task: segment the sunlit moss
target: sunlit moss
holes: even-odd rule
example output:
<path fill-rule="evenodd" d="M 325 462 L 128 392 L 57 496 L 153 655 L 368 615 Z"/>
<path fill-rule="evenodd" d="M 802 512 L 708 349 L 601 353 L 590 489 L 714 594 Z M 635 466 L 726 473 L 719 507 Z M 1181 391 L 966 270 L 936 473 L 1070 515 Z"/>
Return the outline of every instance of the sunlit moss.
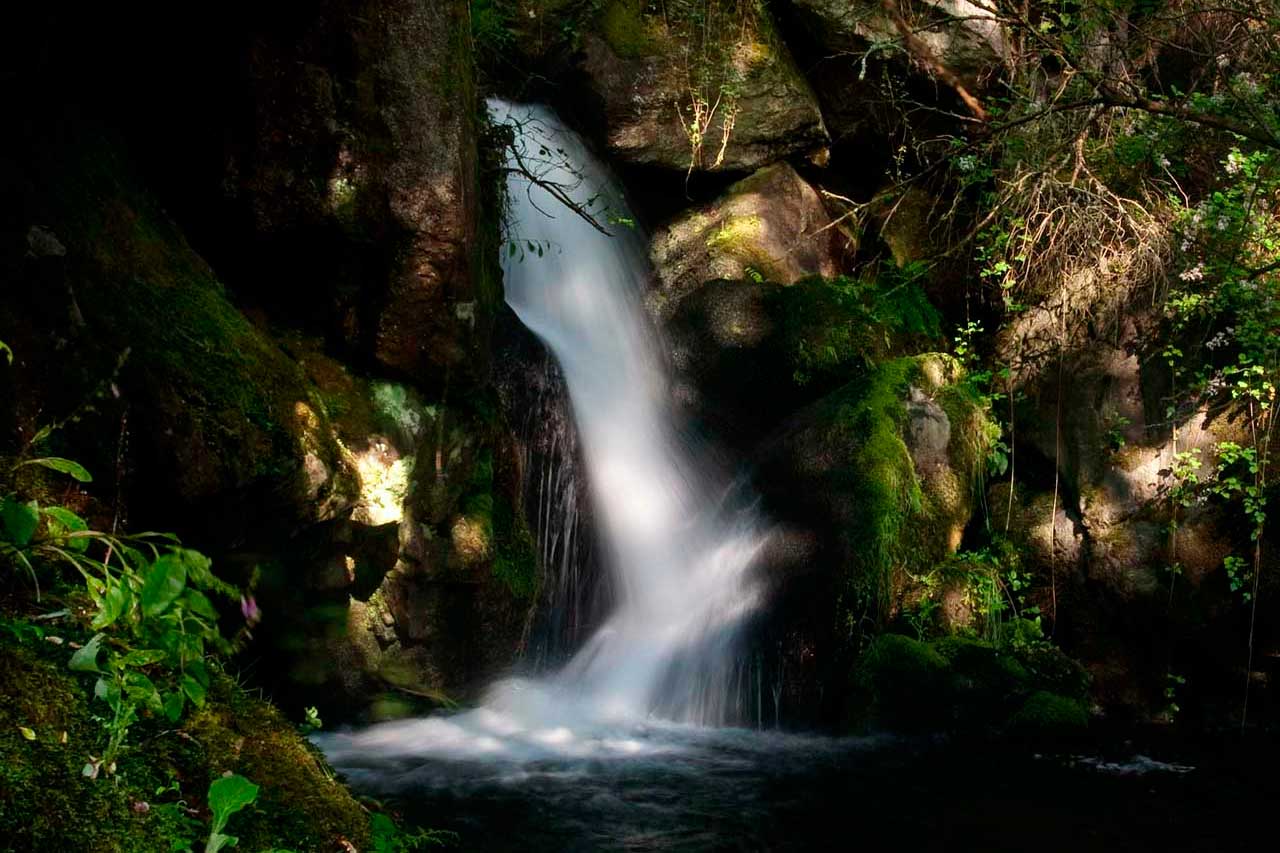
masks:
<path fill-rule="evenodd" d="M 650 55 L 658 49 L 660 42 L 656 27 L 644 16 L 640 0 L 610 0 L 600 14 L 599 25 L 601 33 L 612 50 L 620 57 L 634 59 Z"/>

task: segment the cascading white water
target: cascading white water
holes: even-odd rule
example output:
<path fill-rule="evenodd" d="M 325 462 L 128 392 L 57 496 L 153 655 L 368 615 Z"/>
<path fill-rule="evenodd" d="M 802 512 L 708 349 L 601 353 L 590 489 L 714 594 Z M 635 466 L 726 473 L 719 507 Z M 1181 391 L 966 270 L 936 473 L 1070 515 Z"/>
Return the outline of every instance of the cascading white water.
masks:
<path fill-rule="evenodd" d="M 684 450 L 671 425 L 661 350 L 640 304 L 648 267 L 643 236 L 631 226 L 615 224 L 607 236 L 557 202 L 547 190 L 516 173 L 509 180 L 511 235 L 543 252 L 505 257 L 504 277 L 508 305 L 552 350 L 565 376 L 612 571 L 621 594 L 617 610 L 555 680 L 608 714 L 642 715 L 656 709 L 673 718 L 695 722 L 723 722 L 734 627 L 758 604 L 759 592 L 747 571 L 763 537 L 750 510 L 732 511 L 723 504 L 730 484 L 714 484 Z M 495 117 L 517 126 L 516 156 L 543 181 L 569 189 L 569 197 L 617 222 L 631 219 L 606 170 L 545 108 L 494 104 Z"/>
<path fill-rule="evenodd" d="M 625 726 L 643 720 L 720 725 L 729 720 L 741 670 L 735 657 L 739 625 L 760 603 L 761 589 L 748 570 L 767 536 L 752 506 L 743 503 L 734 483 L 718 482 L 679 440 L 668 413 L 666 376 L 658 340 L 640 304 L 648 267 L 645 243 L 605 167 L 547 109 L 490 102 L 494 118 L 517 129 L 509 181 L 509 230 L 517 252 L 504 255 L 506 302 L 554 354 L 564 374 L 583 451 L 595 509 L 618 595 L 615 612 L 561 671 L 542 680 L 507 680 L 492 687 L 481 709 L 453 716 L 389 724 L 322 742 L 336 763 L 373 754 L 507 755 L 628 753 L 668 748 L 631 739 Z M 555 199 L 547 185 L 558 185 L 574 202 L 613 223 L 606 235 Z M 533 182 L 517 166 L 539 175 Z"/>

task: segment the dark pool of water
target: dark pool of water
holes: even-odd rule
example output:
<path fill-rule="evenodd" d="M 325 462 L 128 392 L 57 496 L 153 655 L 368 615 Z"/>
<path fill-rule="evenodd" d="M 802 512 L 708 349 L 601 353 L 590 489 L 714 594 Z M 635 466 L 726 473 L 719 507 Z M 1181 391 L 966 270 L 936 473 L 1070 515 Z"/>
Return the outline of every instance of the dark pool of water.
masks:
<path fill-rule="evenodd" d="M 721 730 L 705 737 L 689 737 L 676 748 L 638 757 L 580 758 L 509 762 L 418 758 L 350 765 L 344 768 L 357 787 L 383 799 L 413 823 L 458 832 L 458 849 L 477 851 L 786 851 L 835 849 L 931 851 L 1235 851 L 1280 802 L 1280 767 L 1273 763 L 1274 750 L 1200 748 L 1160 763 L 1126 747 L 1107 753 L 1076 749 L 1050 754 L 1044 749 L 995 744 L 961 746 L 936 739 L 813 739 Z"/>

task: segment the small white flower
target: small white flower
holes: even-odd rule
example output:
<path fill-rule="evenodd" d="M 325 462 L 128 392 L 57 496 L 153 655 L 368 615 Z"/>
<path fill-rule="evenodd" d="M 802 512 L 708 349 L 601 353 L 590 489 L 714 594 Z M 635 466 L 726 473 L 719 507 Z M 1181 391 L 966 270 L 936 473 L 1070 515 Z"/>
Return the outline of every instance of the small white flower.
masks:
<path fill-rule="evenodd" d="M 1157 161 L 1158 165 L 1166 169 L 1170 167 L 1170 162 L 1167 156 L 1161 154 Z"/>
<path fill-rule="evenodd" d="M 1230 223 L 1228 219 L 1225 215 L 1218 218 L 1215 226 L 1218 231 L 1225 231 Z"/>
<path fill-rule="evenodd" d="M 1179 276 L 1181 280 L 1189 282 L 1196 281 L 1201 281 L 1204 277 L 1203 264 L 1199 262 L 1196 266 L 1183 271 Z"/>

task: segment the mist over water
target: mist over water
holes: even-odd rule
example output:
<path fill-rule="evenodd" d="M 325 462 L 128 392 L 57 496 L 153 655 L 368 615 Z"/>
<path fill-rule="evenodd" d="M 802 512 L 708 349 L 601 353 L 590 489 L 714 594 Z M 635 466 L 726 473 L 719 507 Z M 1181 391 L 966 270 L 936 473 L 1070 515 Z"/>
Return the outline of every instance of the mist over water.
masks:
<path fill-rule="evenodd" d="M 319 741 L 336 765 L 349 769 L 411 757 L 519 761 L 563 758 L 650 756 L 685 750 L 705 737 L 689 726 L 718 726 L 741 721 L 745 703 L 739 653 L 741 625 L 762 603 L 763 591 L 750 570 L 768 535 L 749 494 L 696 460 L 673 428 L 660 342 L 640 303 L 649 271 L 645 240 L 606 168 L 546 108 L 490 101 L 493 118 L 516 127 L 515 151 L 509 161 L 509 233 L 519 250 L 502 256 L 507 303 L 553 353 L 564 375 L 582 447 L 596 515 L 618 599 L 611 616 L 560 671 L 538 679 L 509 679 L 492 686 L 480 708 L 463 713 L 378 725 L 359 733 L 322 737 Z M 607 235 L 564 205 L 540 182 L 558 187 L 608 229 Z M 514 170 L 517 166 L 537 175 L 537 182 Z"/>

